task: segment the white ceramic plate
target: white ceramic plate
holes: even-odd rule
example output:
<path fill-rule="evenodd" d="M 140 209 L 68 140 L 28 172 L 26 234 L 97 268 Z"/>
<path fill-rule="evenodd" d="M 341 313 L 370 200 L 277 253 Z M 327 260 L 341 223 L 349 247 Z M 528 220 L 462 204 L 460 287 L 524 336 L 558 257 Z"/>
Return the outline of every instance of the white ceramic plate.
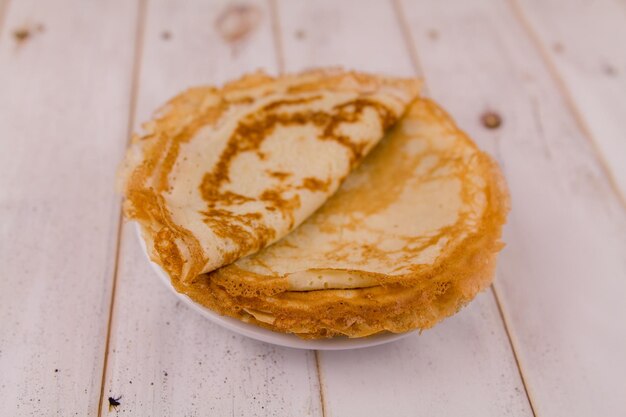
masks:
<path fill-rule="evenodd" d="M 351 339 L 346 337 L 337 337 L 329 339 L 311 340 L 302 339 L 294 335 L 276 332 L 226 316 L 221 315 L 195 302 L 187 296 L 176 291 L 172 285 L 169 276 L 162 270 L 160 266 L 150 260 L 138 224 L 135 223 L 138 238 L 146 257 L 161 280 L 180 300 L 212 322 L 236 333 L 261 341 L 290 348 L 324 350 L 342 350 L 369 347 L 391 342 L 405 337 L 413 333 L 411 332 L 398 334 L 386 333 L 368 337 Z"/>

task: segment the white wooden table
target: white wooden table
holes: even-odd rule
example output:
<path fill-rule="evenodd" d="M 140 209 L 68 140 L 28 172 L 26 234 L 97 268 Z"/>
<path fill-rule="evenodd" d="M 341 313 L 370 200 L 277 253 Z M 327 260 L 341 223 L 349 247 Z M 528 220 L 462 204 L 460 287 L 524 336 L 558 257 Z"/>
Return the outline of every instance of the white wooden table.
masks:
<path fill-rule="evenodd" d="M 226 1 L 183 0 L 0 0 L 0 416 L 359 416 L 626 416 L 626 1 L 486 0 L 428 1 L 247 0 L 238 6 Z M 355 351 L 319 352 L 285 349 L 250 340 L 217 327 L 184 306 L 157 280 L 141 252 L 132 228 L 120 221 L 120 198 L 114 191 L 114 176 L 130 134 L 160 103 L 187 86 L 220 83 L 260 67 L 273 74 L 327 64 L 396 75 L 424 76 L 428 94 L 443 104 L 480 145 L 499 159 L 510 185 L 513 205 L 495 285 L 459 314 L 433 329 L 386 346 Z M 504 123 L 497 129 L 487 129 L 480 121 L 486 111 L 498 112 Z M 117 409 L 109 408 L 109 397 L 120 398 Z"/>

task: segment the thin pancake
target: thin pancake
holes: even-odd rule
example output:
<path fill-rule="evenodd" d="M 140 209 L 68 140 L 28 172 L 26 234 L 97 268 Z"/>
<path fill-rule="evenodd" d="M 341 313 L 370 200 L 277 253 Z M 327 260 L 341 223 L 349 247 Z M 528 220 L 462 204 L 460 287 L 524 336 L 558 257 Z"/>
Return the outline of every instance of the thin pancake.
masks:
<path fill-rule="evenodd" d="M 486 166 L 489 160 L 466 136 L 461 134 L 448 117 L 430 101 L 421 99 L 413 104 L 404 118 L 393 131 L 348 178 L 337 193 L 319 210 L 291 234 L 264 250 L 240 260 L 215 272 L 214 280 L 235 295 L 252 295 L 260 291 L 269 295 L 287 290 L 300 291 L 339 288 L 356 288 L 394 283 L 413 284 L 419 281 L 451 252 L 479 229 L 487 207 L 486 182 L 493 179 Z"/>
<path fill-rule="evenodd" d="M 170 101 L 156 120 L 145 125 L 146 134 L 135 138 L 126 158 L 122 175 L 126 200 L 124 207 L 126 216 L 139 222 L 150 256 L 174 279 L 189 283 L 199 274 L 211 271 L 261 249 L 284 236 L 302 222 L 332 195 L 346 176 L 382 137 L 384 133 L 403 113 L 407 105 L 417 94 L 418 84 L 415 80 L 393 79 L 335 70 L 326 70 L 273 78 L 259 73 L 245 77 L 220 89 L 209 87 L 191 89 Z"/>
<path fill-rule="evenodd" d="M 508 196 L 497 165 L 460 131 L 443 111 L 430 100 L 417 99 L 402 120 L 324 206 L 290 235 L 266 249 L 203 277 L 192 287 L 184 291 L 197 301 L 222 313 L 280 331 L 296 333 L 304 337 L 325 337 L 340 334 L 359 337 L 382 331 L 403 332 L 417 327 L 426 328 L 456 311 L 491 282 L 497 253 L 502 245 L 499 239 L 508 209 Z"/>

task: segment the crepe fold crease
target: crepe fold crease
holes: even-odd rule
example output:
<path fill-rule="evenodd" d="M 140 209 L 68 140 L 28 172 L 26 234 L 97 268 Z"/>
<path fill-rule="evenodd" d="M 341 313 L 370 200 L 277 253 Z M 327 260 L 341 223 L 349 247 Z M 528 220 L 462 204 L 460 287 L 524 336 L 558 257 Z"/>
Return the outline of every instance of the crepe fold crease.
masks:
<path fill-rule="evenodd" d="M 221 88 L 203 87 L 190 89 L 168 102 L 155 119 L 144 125 L 145 134 L 134 137 L 121 170 L 125 216 L 138 222 L 151 259 L 162 267 L 174 281 L 188 285 L 200 274 L 209 272 L 260 250 L 288 234 L 324 203 L 405 111 L 407 106 L 418 95 L 419 83 L 415 80 L 382 77 L 333 69 L 312 71 L 275 78 L 259 73 L 246 76 Z"/>
<path fill-rule="evenodd" d="M 418 98 L 411 105 L 401 120 L 323 206 L 295 230 L 277 242 L 256 253 L 242 258 L 209 274 L 204 274 L 189 287 L 174 283 L 176 288 L 197 302 L 221 313 L 277 331 L 294 333 L 306 339 L 336 336 L 363 337 L 385 331 L 398 332 L 429 328 L 444 318 L 455 313 L 492 282 L 498 252 L 503 246 L 499 238 L 509 209 L 508 192 L 497 164 L 458 129 L 450 117 L 430 99 Z"/>

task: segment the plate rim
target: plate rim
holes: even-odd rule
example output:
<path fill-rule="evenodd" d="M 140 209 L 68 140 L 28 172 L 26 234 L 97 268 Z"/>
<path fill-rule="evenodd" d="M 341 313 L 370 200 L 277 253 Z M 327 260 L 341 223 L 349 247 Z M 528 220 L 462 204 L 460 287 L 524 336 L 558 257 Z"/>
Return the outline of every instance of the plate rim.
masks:
<path fill-rule="evenodd" d="M 328 339 L 303 339 L 293 334 L 276 332 L 265 328 L 230 317 L 222 315 L 194 301 L 188 295 L 177 292 L 168 275 L 161 267 L 150 259 L 146 246 L 141 234 L 141 227 L 138 222 L 133 221 L 137 238 L 139 242 L 144 255 L 161 282 L 173 292 L 176 297 L 196 312 L 213 323 L 234 333 L 262 342 L 285 347 L 308 350 L 344 350 L 364 348 L 377 346 L 402 339 L 416 332 L 415 330 L 402 333 L 385 333 L 368 337 L 358 338 L 337 337 Z"/>

